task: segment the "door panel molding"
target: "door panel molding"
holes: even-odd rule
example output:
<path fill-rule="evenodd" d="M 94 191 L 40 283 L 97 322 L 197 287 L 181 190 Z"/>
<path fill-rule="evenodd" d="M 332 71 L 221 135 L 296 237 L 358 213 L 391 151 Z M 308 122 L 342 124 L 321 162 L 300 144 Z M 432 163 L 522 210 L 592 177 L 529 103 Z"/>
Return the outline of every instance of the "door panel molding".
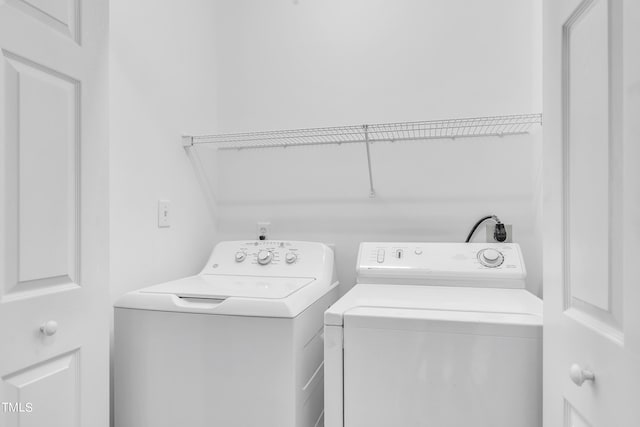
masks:
<path fill-rule="evenodd" d="M 611 23 L 612 16 L 610 0 L 583 0 L 573 11 L 562 27 L 562 79 L 563 211 L 564 309 L 566 315 L 618 343 L 624 343 L 624 333 L 622 327 L 622 284 L 619 276 L 622 239 L 619 226 L 620 204 L 619 186 L 621 174 L 614 161 L 620 155 L 621 141 L 615 134 L 617 96 L 612 88 L 612 77 L 618 71 L 612 52 L 617 52 L 612 44 Z"/>
<path fill-rule="evenodd" d="M 573 407 L 569 401 L 565 400 L 564 403 L 564 427 L 592 427 L 592 425 Z"/>
<path fill-rule="evenodd" d="M 2 54 L 5 96 L 5 160 L 6 170 L 4 190 L 7 202 L 6 217 L 4 223 L 7 255 L 4 285 L 0 290 L 0 301 L 4 302 L 78 288 L 80 281 L 80 113 L 81 83 L 72 77 L 3 49 Z"/>
<path fill-rule="evenodd" d="M 80 0 L 50 0 L 46 1 L 40 0 L 0 0 L 0 4 L 5 3 L 9 6 L 14 8 L 65 36 L 69 38 L 79 45 L 81 44 L 80 35 Z"/>
<path fill-rule="evenodd" d="M 4 394 L 10 402 L 33 403 L 32 412 L 14 413 L 5 414 L 8 422 L 7 427 L 21 427 L 47 425 L 53 420 L 66 426 L 73 427 L 79 426 L 80 414 L 80 349 L 75 349 L 71 351 L 22 369 L 16 372 L 5 375 L 2 379 Z M 55 396 L 64 396 L 64 401 L 52 398 Z"/>

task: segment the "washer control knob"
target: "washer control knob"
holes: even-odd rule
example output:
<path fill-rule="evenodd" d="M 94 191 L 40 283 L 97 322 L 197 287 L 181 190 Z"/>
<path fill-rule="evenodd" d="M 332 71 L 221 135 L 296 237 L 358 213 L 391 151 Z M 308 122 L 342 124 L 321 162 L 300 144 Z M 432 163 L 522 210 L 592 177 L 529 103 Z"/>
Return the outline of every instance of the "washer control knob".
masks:
<path fill-rule="evenodd" d="M 295 263 L 297 259 L 297 255 L 296 254 L 292 252 L 288 252 L 285 257 L 286 262 L 289 264 Z"/>
<path fill-rule="evenodd" d="M 269 264 L 272 260 L 273 256 L 272 252 L 267 250 L 260 250 L 257 256 L 257 260 L 260 265 L 265 265 Z"/>
<path fill-rule="evenodd" d="M 416 255 L 421 255 L 423 252 L 424 251 L 420 248 L 416 248 L 414 252 L 415 252 Z"/>
<path fill-rule="evenodd" d="M 478 254 L 478 258 L 482 265 L 493 268 L 501 265 L 504 261 L 504 257 L 502 253 L 494 249 L 489 248 L 481 250 Z"/>
<path fill-rule="evenodd" d="M 246 258 L 246 253 L 241 251 L 240 251 L 235 254 L 235 261 L 238 262 L 243 262 Z"/>

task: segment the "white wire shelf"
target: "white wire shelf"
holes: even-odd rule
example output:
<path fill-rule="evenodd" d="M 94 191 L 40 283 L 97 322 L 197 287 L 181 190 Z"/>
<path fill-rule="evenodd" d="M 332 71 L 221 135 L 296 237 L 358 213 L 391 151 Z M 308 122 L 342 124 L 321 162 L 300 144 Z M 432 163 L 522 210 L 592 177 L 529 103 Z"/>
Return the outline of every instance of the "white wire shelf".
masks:
<path fill-rule="evenodd" d="M 183 145 L 187 147 L 203 144 L 211 144 L 220 150 L 239 149 L 270 148 L 300 146 L 381 142 L 419 141 L 423 140 L 515 135 L 528 133 L 532 126 L 542 123 L 542 114 L 522 114 L 499 116 L 394 123 L 300 129 L 227 134 L 197 135 L 183 135 Z"/>
<path fill-rule="evenodd" d="M 371 161 L 370 144 L 376 142 L 427 141 L 427 140 L 516 135 L 529 133 L 533 125 L 542 125 L 542 114 L 529 114 L 423 121 L 317 128 L 210 135 L 184 135 L 181 140 L 185 148 L 201 145 L 211 145 L 220 150 L 233 150 L 303 146 L 364 143 L 366 148 L 370 196 L 375 198 Z"/>

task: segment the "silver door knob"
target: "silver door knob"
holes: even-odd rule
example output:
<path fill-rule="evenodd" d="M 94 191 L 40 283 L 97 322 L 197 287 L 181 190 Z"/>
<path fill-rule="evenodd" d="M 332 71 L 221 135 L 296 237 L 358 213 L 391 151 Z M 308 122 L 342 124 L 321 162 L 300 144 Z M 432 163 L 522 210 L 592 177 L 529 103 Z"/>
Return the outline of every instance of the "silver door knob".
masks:
<path fill-rule="evenodd" d="M 40 326 L 40 332 L 47 336 L 51 336 L 55 334 L 57 332 L 58 324 L 55 320 L 50 320 Z"/>
<path fill-rule="evenodd" d="M 593 372 L 582 368 L 577 364 L 573 364 L 570 368 L 570 373 L 569 375 L 571 379 L 577 386 L 581 386 L 586 381 L 595 381 L 595 376 Z"/>

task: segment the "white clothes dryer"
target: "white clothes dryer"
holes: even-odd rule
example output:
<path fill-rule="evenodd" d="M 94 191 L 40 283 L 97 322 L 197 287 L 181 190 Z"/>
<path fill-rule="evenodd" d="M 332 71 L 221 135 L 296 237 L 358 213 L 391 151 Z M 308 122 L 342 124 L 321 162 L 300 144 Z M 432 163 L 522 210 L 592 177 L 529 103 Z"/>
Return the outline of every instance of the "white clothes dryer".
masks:
<path fill-rule="evenodd" d="M 115 305 L 114 411 L 116 427 L 237 426 L 312 427 L 323 423 L 323 313 L 338 297 L 333 250 L 320 243 L 282 241 L 237 241 L 218 243 L 204 268 L 198 275 L 145 288 L 125 295 Z"/>
<path fill-rule="evenodd" d="M 542 301 L 524 289 L 526 270 L 518 244 L 456 243 L 362 243 L 359 250 L 356 285 L 325 313 L 325 427 L 445 426 L 450 427 L 541 427 L 542 421 Z"/>

